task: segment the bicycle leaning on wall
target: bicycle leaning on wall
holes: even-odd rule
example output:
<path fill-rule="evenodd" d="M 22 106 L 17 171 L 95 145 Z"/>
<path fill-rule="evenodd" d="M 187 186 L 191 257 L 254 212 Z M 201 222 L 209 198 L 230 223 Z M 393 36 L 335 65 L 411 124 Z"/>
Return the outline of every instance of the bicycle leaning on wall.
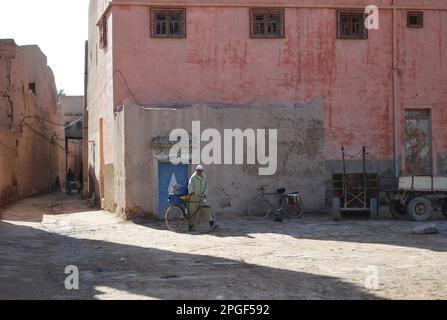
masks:
<path fill-rule="evenodd" d="M 247 209 L 248 214 L 251 220 L 258 221 L 265 220 L 270 217 L 276 218 L 284 216 L 290 219 L 302 218 L 304 214 L 304 205 L 301 196 L 299 192 L 290 193 L 286 194 L 286 189 L 282 188 L 273 193 L 267 193 L 267 185 L 263 185 L 258 190 L 258 195 L 248 202 Z M 273 202 L 268 199 L 273 197 L 280 200 L 277 202 Z"/>

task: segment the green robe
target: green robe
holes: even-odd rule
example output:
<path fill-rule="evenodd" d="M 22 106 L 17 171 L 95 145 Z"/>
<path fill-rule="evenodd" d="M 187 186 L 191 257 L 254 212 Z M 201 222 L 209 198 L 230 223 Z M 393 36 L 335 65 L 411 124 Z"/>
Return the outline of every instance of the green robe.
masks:
<path fill-rule="evenodd" d="M 188 187 L 189 193 L 190 194 L 194 193 L 194 191 L 197 195 L 201 195 L 203 194 L 207 195 L 208 191 L 208 184 L 206 176 L 204 175 L 203 174 L 201 178 L 197 173 L 193 173 L 195 174 L 190 178 Z"/>
<path fill-rule="evenodd" d="M 191 196 L 191 201 L 188 205 L 188 210 L 190 217 L 191 221 L 194 221 L 195 216 L 199 207 L 199 202 L 200 200 L 199 195 L 208 195 L 208 184 L 206 176 L 203 174 L 201 178 L 197 173 L 193 173 L 195 174 L 190 178 L 189 182 L 188 189 L 190 195 L 196 193 L 194 196 Z M 209 216 L 209 221 L 214 221 L 214 217 L 210 209 L 205 209 L 209 212 L 202 212 Z"/>

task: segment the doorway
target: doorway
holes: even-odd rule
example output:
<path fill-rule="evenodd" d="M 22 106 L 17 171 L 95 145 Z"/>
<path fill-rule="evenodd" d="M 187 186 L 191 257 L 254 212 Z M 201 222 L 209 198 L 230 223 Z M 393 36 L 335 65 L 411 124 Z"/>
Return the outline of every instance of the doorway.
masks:
<path fill-rule="evenodd" d="M 183 164 L 175 165 L 169 162 L 158 162 L 158 216 L 163 219 L 165 213 L 169 206 L 168 197 L 173 185 L 186 186 L 189 180 L 189 165 Z"/>
<path fill-rule="evenodd" d="M 99 126 L 100 134 L 99 138 L 100 142 L 99 148 L 100 154 L 100 198 L 103 198 L 104 196 L 105 183 L 104 178 L 105 161 L 104 154 L 104 120 L 102 117 L 99 121 Z"/>
<path fill-rule="evenodd" d="M 432 154 L 432 145 L 431 122 L 431 113 L 430 109 L 407 109 L 405 112 L 405 171 L 407 175 L 433 175 Z"/>

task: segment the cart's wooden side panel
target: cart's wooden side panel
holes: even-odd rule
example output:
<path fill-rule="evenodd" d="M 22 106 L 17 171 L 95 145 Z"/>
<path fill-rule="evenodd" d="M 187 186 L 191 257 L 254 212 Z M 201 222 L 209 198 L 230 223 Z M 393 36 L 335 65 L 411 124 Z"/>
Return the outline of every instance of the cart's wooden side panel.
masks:
<path fill-rule="evenodd" d="M 410 177 L 399 177 L 399 190 L 408 191 L 433 192 L 447 192 L 447 177 L 418 176 L 414 176 Z"/>
<path fill-rule="evenodd" d="M 434 181 L 433 186 L 434 184 L 434 190 L 436 191 L 447 192 L 447 177 L 434 177 Z"/>

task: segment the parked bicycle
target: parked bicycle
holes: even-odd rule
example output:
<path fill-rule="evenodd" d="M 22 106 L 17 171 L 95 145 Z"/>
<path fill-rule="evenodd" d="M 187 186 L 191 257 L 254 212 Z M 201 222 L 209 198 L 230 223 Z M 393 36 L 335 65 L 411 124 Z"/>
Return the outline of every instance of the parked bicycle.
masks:
<path fill-rule="evenodd" d="M 259 194 L 254 198 L 248 202 L 247 213 L 252 220 L 259 221 L 267 219 L 269 217 L 275 218 L 284 216 L 290 219 L 302 218 L 304 214 L 304 205 L 301 196 L 299 192 L 290 193 L 286 194 L 286 189 L 284 188 L 279 189 L 274 193 L 270 193 L 266 192 L 268 185 L 264 185 L 259 188 Z M 274 197 L 279 198 L 279 202 L 273 202 L 268 199 Z"/>
<path fill-rule="evenodd" d="M 203 234 L 211 232 L 215 229 L 209 225 L 210 215 L 212 215 L 214 221 L 216 221 L 215 216 L 207 202 L 206 196 L 202 195 L 199 196 L 199 206 L 195 213 L 188 213 L 187 204 L 193 202 L 198 202 L 196 201 L 191 201 L 191 197 L 188 195 L 183 195 L 169 194 L 168 200 L 171 205 L 167 210 L 165 216 L 165 221 L 168 229 L 174 232 L 181 232 L 185 227 L 189 227 L 190 223 L 194 227 L 196 231 Z"/>

